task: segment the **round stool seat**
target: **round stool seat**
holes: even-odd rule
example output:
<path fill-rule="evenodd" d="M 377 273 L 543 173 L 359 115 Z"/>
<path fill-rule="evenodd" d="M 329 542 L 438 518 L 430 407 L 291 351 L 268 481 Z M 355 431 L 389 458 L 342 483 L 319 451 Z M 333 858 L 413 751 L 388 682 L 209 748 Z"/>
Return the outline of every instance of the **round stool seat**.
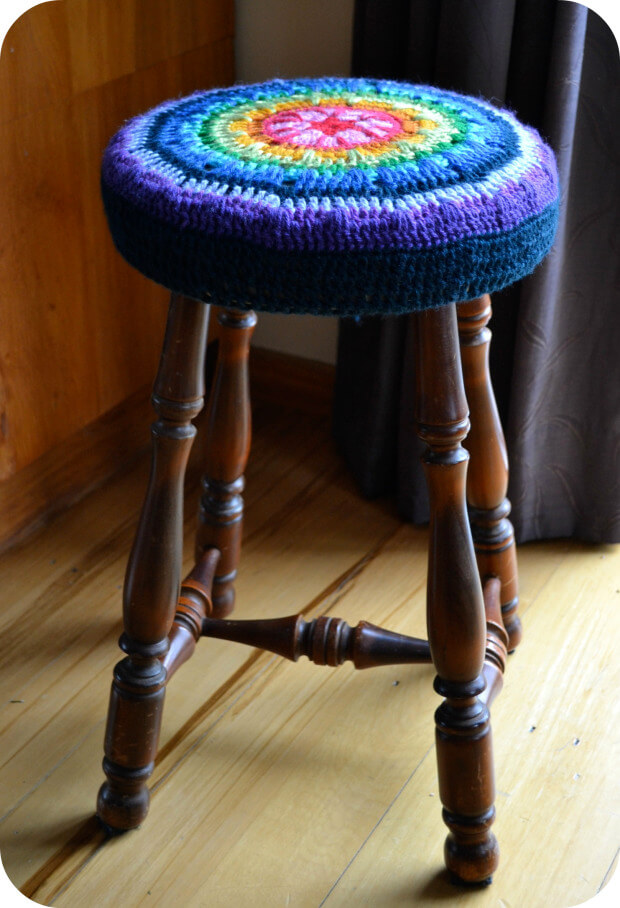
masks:
<path fill-rule="evenodd" d="M 115 245 L 132 266 L 173 291 L 222 306 L 343 316 L 412 311 L 470 299 L 501 289 L 532 271 L 550 249 L 558 217 L 558 178 L 553 154 L 535 130 L 521 124 L 511 113 L 474 98 L 426 86 L 366 79 L 327 78 L 269 82 L 201 92 L 168 102 L 128 122 L 109 143 L 102 166 L 103 199 Z"/>

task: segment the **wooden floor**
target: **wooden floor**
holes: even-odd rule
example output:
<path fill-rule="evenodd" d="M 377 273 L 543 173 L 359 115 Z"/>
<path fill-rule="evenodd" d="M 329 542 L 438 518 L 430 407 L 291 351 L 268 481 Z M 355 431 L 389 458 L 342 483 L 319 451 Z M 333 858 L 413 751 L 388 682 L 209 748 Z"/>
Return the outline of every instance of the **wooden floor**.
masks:
<path fill-rule="evenodd" d="M 435 772 L 432 713 L 438 704 L 431 667 L 386 668 L 356 673 L 348 664 L 337 670 L 284 660 L 221 641 L 202 641 L 195 656 L 174 678 L 168 693 L 150 814 L 141 830 L 107 841 L 92 814 L 102 774 L 100 766 L 105 712 L 120 625 L 120 595 L 124 566 L 145 484 L 146 456 L 0 560 L 2 596 L 0 838 L 3 864 L 14 883 L 39 904 L 67 906 L 251 906 L 448 905 L 566 908 L 592 897 L 611 876 L 620 836 L 618 797 L 618 667 L 620 556 L 618 549 L 555 541 L 521 547 L 520 555 L 525 642 L 510 659 L 505 689 L 493 707 L 501 864 L 491 887 L 471 892 L 453 888 L 442 871 L 443 828 Z M 362 501 L 332 447 L 327 416 L 264 403 L 255 406 L 255 442 L 248 476 L 246 537 L 238 589 L 238 617 L 332 612 L 354 623 L 363 618 L 423 637 L 426 531 L 400 524 L 390 503 Z M 196 479 L 190 483 L 186 525 L 187 568 L 191 555 L 196 493 Z"/>

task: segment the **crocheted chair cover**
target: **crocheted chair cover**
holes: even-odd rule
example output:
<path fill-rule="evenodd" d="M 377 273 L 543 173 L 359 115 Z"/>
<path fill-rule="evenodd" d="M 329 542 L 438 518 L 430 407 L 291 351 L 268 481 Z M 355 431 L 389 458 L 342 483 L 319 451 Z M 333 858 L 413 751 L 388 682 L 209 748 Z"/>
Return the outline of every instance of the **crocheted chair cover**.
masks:
<path fill-rule="evenodd" d="M 269 82 L 201 92 L 163 104 L 127 123 L 108 144 L 102 167 L 102 194 L 113 238 L 120 253 L 146 276 L 181 294 L 227 307 L 348 315 L 412 311 L 470 299 L 502 288 L 529 273 L 550 250 L 558 218 L 558 181 L 553 153 L 534 129 L 524 126 L 511 113 L 480 100 L 427 86 L 366 79 L 324 78 Z"/>

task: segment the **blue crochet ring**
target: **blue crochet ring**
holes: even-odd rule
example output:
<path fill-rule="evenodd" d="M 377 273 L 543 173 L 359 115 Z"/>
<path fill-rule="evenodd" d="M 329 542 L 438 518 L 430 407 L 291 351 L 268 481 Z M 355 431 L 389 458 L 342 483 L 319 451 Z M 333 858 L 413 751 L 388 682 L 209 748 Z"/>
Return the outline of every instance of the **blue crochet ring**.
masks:
<path fill-rule="evenodd" d="M 477 99 L 421 85 L 365 79 L 328 78 L 281 81 L 202 92 L 166 103 L 128 122 L 109 143 L 102 165 L 102 194 L 113 238 L 121 254 L 145 275 L 176 292 L 223 306 L 321 314 L 351 315 L 414 311 L 469 299 L 503 288 L 531 272 L 551 248 L 558 217 L 558 179 L 553 153 L 534 129 L 524 126 L 509 112 Z"/>

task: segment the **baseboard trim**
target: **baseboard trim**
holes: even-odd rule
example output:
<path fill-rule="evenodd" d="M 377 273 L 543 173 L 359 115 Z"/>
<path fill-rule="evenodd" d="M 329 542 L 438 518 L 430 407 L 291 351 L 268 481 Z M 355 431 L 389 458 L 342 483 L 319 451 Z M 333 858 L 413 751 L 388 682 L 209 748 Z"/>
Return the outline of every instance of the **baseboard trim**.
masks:
<path fill-rule="evenodd" d="M 24 541 L 32 534 L 122 469 L 126 469 L 150 444 L 149 427 L 154 418 L 150 402 L 150 387 L 144 386 L 119 405 L 76 433 L 0 484 L 0 554 Z M 304 412 L 330 414 L 335 372 L 334 366 L 258 348 L 251 351 L 251 397 L 257 404 L 282 405 Z"/>
<path fill-rule="evenodd" d="M 74 504 L 108 478 L 128 466 L 150 442 L 148 428 L 153 418 L 150 402 L 150 387 L 143 387 L 120 404 L 68 438 L 0 484 L 0 553 L 21 542 L 39 528 L 50 522 L 54 517 Z"/>
<path fill-rule="evenodd" d="M 323 413 L 327 416 L 331 415 L 335 375 L 335 367 L 329 364 L 260 348 L 255 348 L 250 353 L 251 395 L 253 400 L 287 405 L 302 412 Z"/>

